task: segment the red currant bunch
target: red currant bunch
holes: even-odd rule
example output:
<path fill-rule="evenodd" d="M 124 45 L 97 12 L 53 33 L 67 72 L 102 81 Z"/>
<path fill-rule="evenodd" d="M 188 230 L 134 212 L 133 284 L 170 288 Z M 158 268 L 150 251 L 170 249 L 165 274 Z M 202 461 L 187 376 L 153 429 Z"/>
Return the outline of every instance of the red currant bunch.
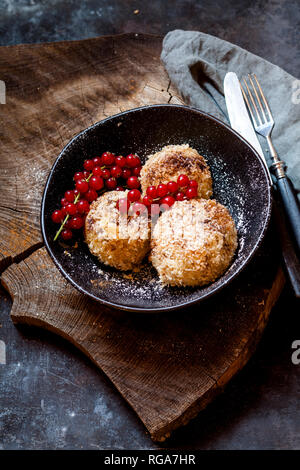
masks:
<path fill-rule="evenodd" d="M 134 154 L 130 154 L 125 157 L 120 155 L 116 156 L 112 152 L 106 151 L 100 156 L 96 156 L 91 159 L 85 159 L 82 171 L 77 171 L 74 176 L 75 189 L 66 191 L 61 201 L 61 208 L 56 210 L 52 214 L 52 221 L 57 224 L 61 224 L 59 229 L 55 236 L 55 241 L 60 234 L 63 240 L 70 240 L 73 236 L 73 230 L 79 230 L 84 226 L 85 218 L 90 208 L 90 203 L 97 199 L 99 195 L 106 190 L 113 190 L 124 191 L 124 186 L 133 191 L 138 191 L 140 184 L 138 177 L 141 170 L 141 162 L 139 157 Z M 140 201 L 140 194 L 138 199 Z"/>
<path fill-rule="evenodd" d="M 198 185 L 197 181 L 189 179 L 187 175 L 181 174 L 177 179 L 177 181 L 171 181 L 165 184 L 160 184 L 157 186 L 149 186 L 146 191 L 146 194 L 143 199 L 143 203 L 147 206 L 151 205 L 153 201 L 161 204 L 165 204 L 171 207 L 176 201 L 180 201 L 195 198 L 198 196 Z"/>
<path fill-rule="evenodd" d="M 170 208 L 176 201 L 181 201 L 196 198 L 198 195 L 198 185 L 197 181 L 189 179 L 187 175 L 181 174 L 177 179 L 177 181 L 171 181 L 165 184 L 160 184 L 157 186 L 150 186 L 147 188 L 145 196 L 141 199 L 141 193 L 137 188 L 139 187 L 138 182 L 133 176 L 127 179 L 127 186 L 132 189 L 128 192 L 127 199 L 129 205 L 127 209 L 125 205 L 122 206 L 122 212 L 126 211 L 130 214 L 129 208 L 131 208 L 138 214 L 143 212 L 140 206 L 148 209 L 148 214 L 152 215 L 157 213 L 157 209 L 161 205 L 163 205 Z"/>

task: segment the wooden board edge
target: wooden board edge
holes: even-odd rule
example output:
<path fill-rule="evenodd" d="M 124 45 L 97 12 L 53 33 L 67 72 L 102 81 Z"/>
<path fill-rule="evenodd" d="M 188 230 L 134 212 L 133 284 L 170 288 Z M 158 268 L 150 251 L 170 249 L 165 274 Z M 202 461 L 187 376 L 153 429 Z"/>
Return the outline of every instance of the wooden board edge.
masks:
<path fill-rule="evenodd" d="M 113 34 L 94 36 L 87 38 L 71 40 L 65 40 L 45 42 L 28 43 L 14 44 L 10 45 L 0 46 L 0 50 L 7 50 L 27 48 L 30 49 L 36 49 L 40 47 L 48 47 L 66 45 L 72 45 L 74 44 L 98 40 L 128 39 L 135 39 L 133 40 L 142 39 L 150 39 L 159 41 L 163 40 L 164 36 L 162 35 L 148 33 L 130 32 L 124 32 L 126 33 Z"/>
<path fill-rule="evenodd" d="M 243 349 L 237 358 L 214 385 L 201 397 L 188 407 L 180 417 L 164 426 L 153 430 L 149 430 L 152 440 L 158 442 L 162 442 L 171 436 L 171 433 L 180 427 L 186 425 L 211 403 L 215 397 L 221 393 L 229 382 L 247 363 L 255 351 L 268 321 L 272 309 L 279 297 L 285 284 L 285 276 L 281 266 L 279 268 L 265 303 L 265 307 L 260 316 L 258 329 L 255 329 L 249 341 L 245 344 Z"/>

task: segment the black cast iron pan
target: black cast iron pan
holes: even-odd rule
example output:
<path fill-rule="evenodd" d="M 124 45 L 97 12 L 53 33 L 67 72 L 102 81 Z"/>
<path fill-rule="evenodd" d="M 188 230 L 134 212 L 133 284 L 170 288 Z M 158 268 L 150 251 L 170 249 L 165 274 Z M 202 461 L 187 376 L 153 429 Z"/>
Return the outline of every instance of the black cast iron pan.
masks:
<path fill-rule="evenodd" d="M 246 141 L 229 127 L 217 119 L 194 108 L 175 105 L 154 105 L 135 109 L 113 116 L 95 124 L 74 137 L 61 152 L 53 166 L 47 181 L 43 195 L 41 213 L 41 227 L 46 248 L 60 271 L 77 289 L 97 301 L 115 308 L 139 312 L 154 312 L 172 310 L 188 306 L 217 293 L 236 277 L 247 264 L 261 244 L 270 219 L 271 209 L 271 197 L 269 180 L 260 157 Z M 117 154 L 137 153 L 143 162 L 148 155 L 169 144 L 181 144 L 187 143 L 205 157 L 210 167 L 213 178 L 214 198 L 229 208 L 238 229 L 239 245 L 234 261 L 227 271 L 215 282 L 204 287 L 188 288 L 161 287 L 154 268 L 146 261 L 139 273 L 123 273 L 102 264 L 90 253 L 83 239 L 79 237 L 77 248 L 67 247 L 62 243 L 53 241 L 57 227 L 51 222 L 51 213 L 60 206 L 60 201 L 66 189 L 73 188 L 72 176 L 75 172 L 82 169 L 84 160 L 109 150 Z"/>

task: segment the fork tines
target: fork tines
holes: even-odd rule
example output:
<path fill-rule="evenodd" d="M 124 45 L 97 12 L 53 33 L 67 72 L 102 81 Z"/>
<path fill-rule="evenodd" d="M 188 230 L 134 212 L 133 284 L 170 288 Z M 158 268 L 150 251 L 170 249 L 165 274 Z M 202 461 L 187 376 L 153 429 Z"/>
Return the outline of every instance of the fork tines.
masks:
<path fill-rule="evenodd" d="M 259 128 L 266 124 L 270 124 L 274 125 L 274 122 L 272 114 L 264 94 L 261 87 L 255 74 L 248 74 L 248 80 L 249 84 L 247 83 L 247 79 L 243 76 L 244 88 L 240 82 L 242 92 L 255 128 Z"/>

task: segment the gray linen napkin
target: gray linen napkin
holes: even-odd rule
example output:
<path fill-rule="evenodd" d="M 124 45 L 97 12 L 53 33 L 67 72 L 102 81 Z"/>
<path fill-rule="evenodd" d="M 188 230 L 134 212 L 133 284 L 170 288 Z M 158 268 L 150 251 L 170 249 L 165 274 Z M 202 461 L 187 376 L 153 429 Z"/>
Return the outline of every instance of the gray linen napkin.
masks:
<path fill-rule="evenodd" d="M 275 122 L 275 127 L 273 131 L 273 142 L 281 159 L 287 163 L 288 167 L 287 173 L 293 181 L 295 188 L 300 189 L 300 81 L 277 66 L 231 43 L 201 32 L 175 30 L 168 33 L 164 38 L 161 58 L 172 82 L 178 89 L 186 103 L 203 111 L 211 114 L 228 123 L 225 103 L 223 95 L 223 81 L 227 72 L 231 71 L 236 73 L 240 78 L 250 72 L 255 72 L 262 86 L 270 105 Z M 264 153 L 268 159 L 267 144 L 263 139 L 259 137 Z"/>

